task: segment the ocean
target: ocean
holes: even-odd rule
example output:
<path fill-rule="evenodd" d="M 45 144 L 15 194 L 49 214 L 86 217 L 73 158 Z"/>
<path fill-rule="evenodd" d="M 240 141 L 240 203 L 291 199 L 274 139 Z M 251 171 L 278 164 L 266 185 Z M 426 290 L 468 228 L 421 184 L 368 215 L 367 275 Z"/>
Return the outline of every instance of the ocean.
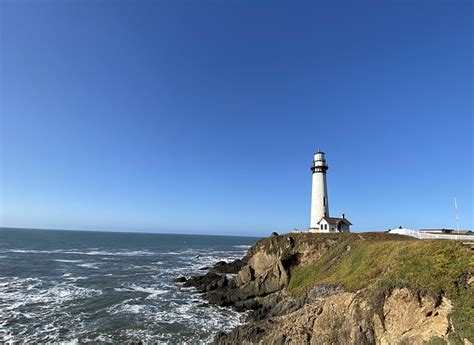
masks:
<path fill-rule="evenodd" d="M 250 245 L 259 238 L 220 236 L 128 233 L 49 230 L 34 230 L 1 228 L 0 233 L 0 342 L 108 342 L 112 343 L 136 341 L 166 343 L 210 343 L 218 330 L 229 330 L 244 321 L 245 315 L 229 309 L 210 305 L 192 288 L 185 288 L 174 282 L 175 277 L 203 274 L 202 267 L 209 266 L 220 260 L 230 261 L 242 257 Z"/>

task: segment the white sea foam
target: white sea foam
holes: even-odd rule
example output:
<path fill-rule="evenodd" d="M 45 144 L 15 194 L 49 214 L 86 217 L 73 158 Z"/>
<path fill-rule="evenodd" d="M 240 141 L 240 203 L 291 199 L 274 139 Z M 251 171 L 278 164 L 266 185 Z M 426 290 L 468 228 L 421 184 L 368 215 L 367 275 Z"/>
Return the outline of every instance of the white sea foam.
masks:
<path fill-rule="evenodd" d="M 57 251 L 51 251 L 35 250 L 17 249 L 9 249 L 5 252 L 18 253 L 54 253 Z"/>
<path fill-rule="evenodd" d="M 242 249 L 247 249 L 251 247 L 251 245 L 235 245 L 232 247 Z"/>
<path fill-rule="evenodd" d="M 143 310 L 145 306 L 143 305 L 131 304 L 133 305 L 126 305 L 122 307 L 122 312 L 138 314 L 139 313 Z"/>
<path fill-rule="evenodd" d="M 84 264 L 79 264 L 76 266 L 80 267 L 94 269 L 99 269 L 98 264 L 99 263 L 82 263 Z"/>
<path fill-rule="evenodd" d="M 88 279 L 88 277 L 78 276 L 80 277 L 68 276 L 64 278 L 71 281 L 71 282 L 75 282 L 79 280 L 83 280 Z"/>
<path fill-rule="evenodd" d="M 131 298 L 133 299 L 129 299 L 123 300 L 123 301 L 108 308 L 106 311 L 112 315 L 126 313 L 137 313 L 145 308 L 145 306 L 137 303 L 139 303 L 139 299 L 137 298 Z M 134 290 L 122 289 L 113 289 L 116 291 L 132 291 Z"/>
<path fill-rule="evenodd" d="M 200 329 L 208 333 L 208 338 L 202 342 L 207 343 L 212 342 L 215 330 L 229 331 L 236 326 L 244 322 L 247 313 L 239 313 L 228 308 L 219 307 L 213 306 L 201 307 L 203 300 L 198 299 L 193 303 L 180 304 L 174 303 L 170 309 L 165 311 L 161 310 L 155 310 L 149 313 L 145 310 L 141 310 L 144 312 L 157 323 L 178 324 L 182 324 L 191 329 Z M 184 342 L 193 341 L 193 339 L 183 339 Z"/>
<path fill-rule="evenodd" d="M 149 287 L 148 288 L 134 285 L 130 287 L 136 291 L 151 294 L 146 298 L 149 298 L 156 297 L 156 296 L 164 294 L 168 292 L 167 290 L 158 289 Z"/>
<path fill-rule="evenodd" d="M 54 261 L 58 262 L 67 263 L 78 263 L 83 261 L 81 260 L 76 260 L 60 259 L 55 259 Z"/>
<path fill-rule="evenodd" d="M 133 269 L 144 269 L 151 270 L 155 269 L 155 266 L 149 265 L 139 265 L 132 264 L 128 265 L 128 268 Z"/>
<path fill-rule="evenodd" d="M 6 252 L 15 253 L 38 254 L 60 254 L 81 255 L 104 256 L 146 256 L 160 254 L 154 252 L 141 250 L 129 251 L 124 250 L 116 251 L 110 251 L 92 250 L 88 251 L 74 250 L 38 250 L 16 249 L 7 249 Z"/>
<path fill-rule="evenodd" d="M 63 253 L 70 254 L 88 255 L 107 256 L 146 256 L 153 255 L 157 254 L 155 252 L 145 251 L 125 251 L 121 250 L 121 251 L 112 252 L 108 251 L 90 251 L 86 252 L 80 251 L 75 251 L 65 252 Z"/>
<path fill-rule="evenodd" d="M 62 322 L 63 326 L 69 322 L 80 325 L 79 315 L 73 316 L 64 313 L 63 308 L 68 302 L 100 295 L 102 291 L 90 288 L 79 287 L 70 282 L 50 282 L 38 278 L 0 277 L 0 312 L 0 341 L 25 343 L 32 342 L 58 342 L 59 329 L 58 323 L 60 319 L 66 317 Z M 28 327 L 32 322 L 34 329 Z M 56 320 L 49 322 L 45 320 Z"/>
<path fill-rule="evenodd" d="M 133 292 L 134 290 L 126 288 L 114 288 L 114 291 L 121 292 Z"/>
<path fill-rule="evenodd" d="M 149 294 L 146 299 L 150 298 L 154 298 L 160 295 L 164 294 L 168 292 L 168 290 L 159 289 L 151 287 L 144 287 L 136 285 L 130 285 L 132 286 L 121 288 L 114 288 L 115 291 L 122 292 L 140 292 Z"/>
<path fill-rule="evenodd" d="M 7 303 L 12 303 L 6 308 L 9 310 L 13 310 L 20 306 L 26 306 L 32 304 L 57 302 L 55 303 L 63 302 L 78 298 L 101 294 L 101 291 L 89 288 L 80 287 L 64 282 L 57 283 L 46 289 L 42 288 L 44 282 L 37 278 L 31 278 L 23 279 L 17 278 L 8 283 L 0 283 L 0 296 L 1 300 Z"/>

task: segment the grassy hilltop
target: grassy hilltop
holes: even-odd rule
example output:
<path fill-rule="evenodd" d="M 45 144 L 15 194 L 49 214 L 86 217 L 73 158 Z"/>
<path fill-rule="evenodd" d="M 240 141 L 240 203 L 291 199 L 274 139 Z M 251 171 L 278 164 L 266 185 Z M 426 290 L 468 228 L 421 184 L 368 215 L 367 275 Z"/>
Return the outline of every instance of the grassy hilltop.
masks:
<path fill-rule="evenodd" d="M 270 237 L 261 241 L 257 246 L 263 246 L 268 253 L 278 254 L 290 273 L 289 290 L 295 294 L 306 291 L 318 284 L 325 284 L 341 286 L 347 291 L 353 292 L 364 289 L 374 304 L 396 288 L 406 287 L 422 295 L 445 296 L 453 302 L 453 310 L 450 315 L 453 328 L 458 332 L 450 337 L 455 343 L 460 339 L 465 338 L 474 341 L 474 280 L 474 252 L 458 241 L 442 240 L 420 240 L 405 236 L 383 233 L 319 234 L 302 233 Z M 302 248 L 314 250 L 314 258 L 310 260 L 302 260 Z"/>

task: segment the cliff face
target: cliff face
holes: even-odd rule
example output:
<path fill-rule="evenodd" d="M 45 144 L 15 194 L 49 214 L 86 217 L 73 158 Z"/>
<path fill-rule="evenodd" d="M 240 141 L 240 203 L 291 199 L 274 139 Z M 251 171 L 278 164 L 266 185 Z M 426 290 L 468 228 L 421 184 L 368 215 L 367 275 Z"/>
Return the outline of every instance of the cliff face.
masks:
<path fill-rule="evenodd" d="M 444 297 L 440 305 L 433 298 L 423 297 L 421 303 L 412 291 L 405 289 L 396 289 L 387 299 L 383 305 L 384 318 L 382 319 L 362 295 L 354 293 L 341 292 L 306 303 L 296 310 L 280 316 L 269 317 L 239 327 L 229 334 L 220 334 L 216 339 L 216 343 L 222 344 L 241 343 L 247 342 L 251 343 L 260 342 L 266 344 L 413 344 L 422 344 L 434 338 L 438 337 L 447 341 L 450 328 L 448 315 L 451 309 L 451 302 Z"/>
<path fill-rule="evenodd" d="M 473 290 L 472 278 L 473 268 L 473 253 L 458 243 L 443 241 L 420 241 L 400 236 L 385 234 L 291 234 L 282 236 L 274 236 L 257 242 L 240 264 L 233 280 L 208 272 L 208 281 L 220 279 L 220 284 L 208 285 L 193 284 L 205 292 L 210 302 L 224 306 L 232 306 L 241 310 L 251 310 L 247 324 L 238 327 L 228 334 L 220 333 L 215 338 L 215 344 L 255 343 L 274 344 L 378 344 L 469 343 L 474 341 Z"/>

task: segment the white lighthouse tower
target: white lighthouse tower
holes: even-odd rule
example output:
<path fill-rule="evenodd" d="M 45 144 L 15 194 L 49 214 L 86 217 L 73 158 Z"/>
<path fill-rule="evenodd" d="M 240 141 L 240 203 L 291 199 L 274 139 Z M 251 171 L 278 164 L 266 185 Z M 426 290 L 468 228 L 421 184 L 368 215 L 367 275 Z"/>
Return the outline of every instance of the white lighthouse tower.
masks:
<path fill-rule="evenodd" d="M 329 169 L 325 159 L 325 153 L 319 150 L 313 155 L 313 163 L 311 168 L 312 172 L 312 185 L 311 208 L 310 230 L 319 230 L 319 221 L 324 217 L 329 217 L 329 208 L 327 187 L 326 172 Z"/>
<path fill-rule="evenodd" d="M 310 232 L 350 232 L 351 222 L 346 218 L 344 214 L 337 218 L 329 216 L 329 207 L 326 174 L 328 167 L 325 158 L 325 153 L 319 150 L 313 155 L 313 163 L 311 168 L 312 172 L 312 184 L 311 207 Z"/>

